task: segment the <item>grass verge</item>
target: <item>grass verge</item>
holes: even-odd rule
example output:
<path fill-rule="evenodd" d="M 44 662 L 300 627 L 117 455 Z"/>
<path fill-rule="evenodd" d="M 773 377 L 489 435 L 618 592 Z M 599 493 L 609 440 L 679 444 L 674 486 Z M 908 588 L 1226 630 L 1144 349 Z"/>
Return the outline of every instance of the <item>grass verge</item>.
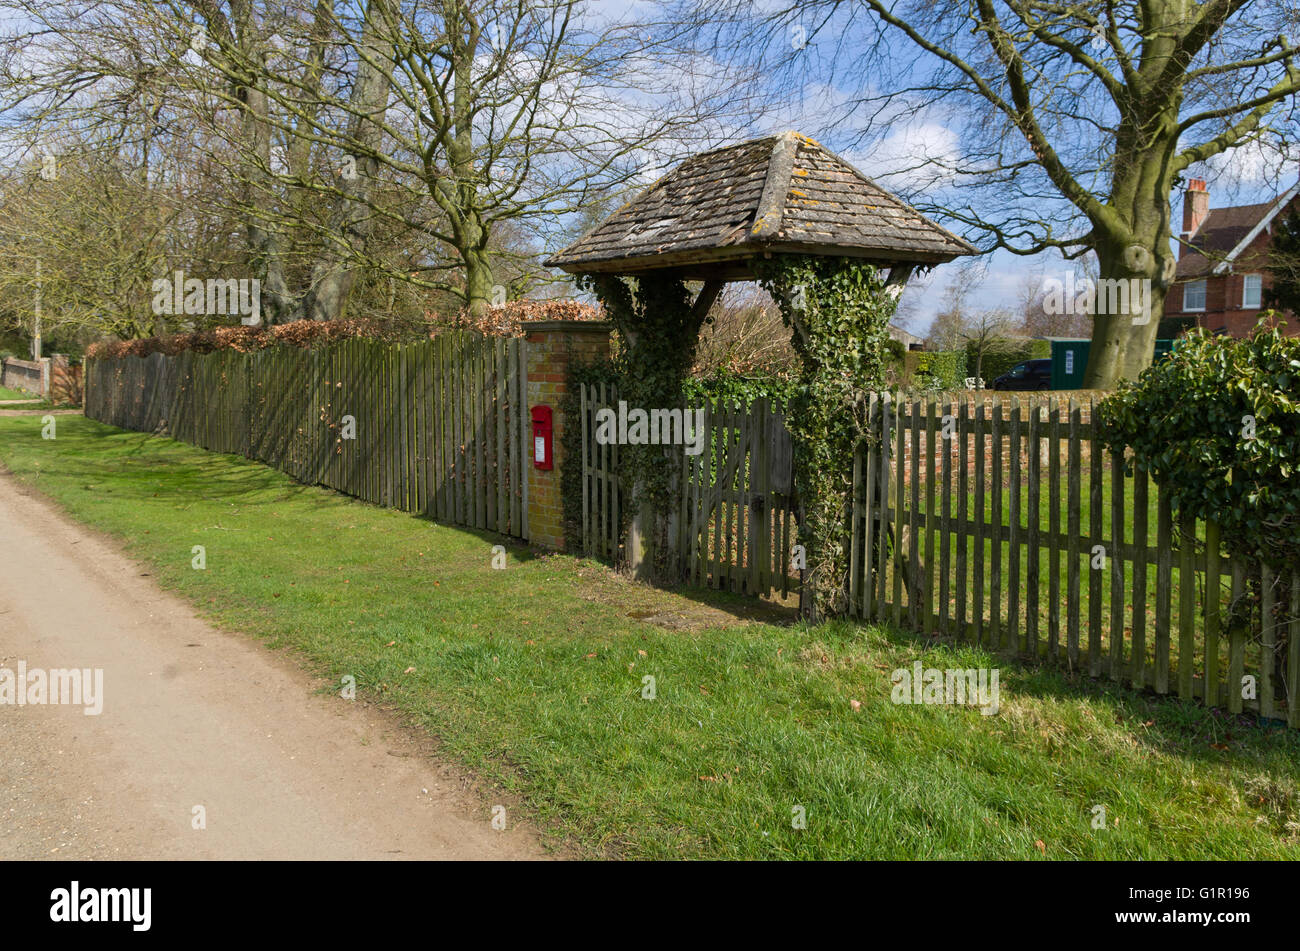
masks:
<path fill-rule="evenodd" d="M 494 536 L 455 529 L 297 484 L 262 465 L 71 417 L 60 417 L 57 440 L 41 440 L 40 417 L 0 418 L 0 460 L 22 481 L 53 498 L 76 519 L 112 535 L 213 622 L 298 651 L 309 668 L 334 682 L 353 674 L 362 694 L 392 707 L 438 737 L 445 753 L 521 799 L 541 826 L 589 856 L 738 858 L 1295 858 L 1300 852 L 1300 739 L 1294 733 L 1040 669 L 1001 665 L 1001 713 L 983 717 L 976 709 L 891 703 L 890 672 L 918 661 L 936 669 L 1000 666 L 981 650 L 918 640 L 890 630 L 835 623 L 811 627 L 755 621 L 741 601 L 699 592 L 661 592 L 626 583 L 595 562 L 508 545 L 507 568 L 492 569 Z M 704 629 L 649 623 L 663 617 L 703 617 Z M 206 569 L 191 568 L 195 544 L 205 546 Z M 793 829 L 794 807 L 803 807 L 808 827 Z M 646 675 L 654 678 L 655 699 L 643 699 Z"/>

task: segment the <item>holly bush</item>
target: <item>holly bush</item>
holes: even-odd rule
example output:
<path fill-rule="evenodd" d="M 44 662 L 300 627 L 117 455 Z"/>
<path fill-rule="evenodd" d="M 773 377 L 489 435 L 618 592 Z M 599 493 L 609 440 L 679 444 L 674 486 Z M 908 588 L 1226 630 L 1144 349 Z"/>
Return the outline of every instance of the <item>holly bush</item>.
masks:
<path fill-rule="evenodd" d="M 1101 440 L 1115 452 L 1131 449 L 1131 461 L 1170 491 L 1172 507 L 1184 515 L 1217 521 L 1229 551 L 1252 562 L 1263 561 L 1276 567 L 1300 560 L 1300 480 L 1295 479 L 1300 461 L 1300 339 L 1283 336 L 1279 329 L 1264 327 L 1266 316 L 1247 339 L 1235 339 L 1193 330 L 1168 357 L 1146 370 L 1135 382 L 1124 384 L 1098 407 Z"/>

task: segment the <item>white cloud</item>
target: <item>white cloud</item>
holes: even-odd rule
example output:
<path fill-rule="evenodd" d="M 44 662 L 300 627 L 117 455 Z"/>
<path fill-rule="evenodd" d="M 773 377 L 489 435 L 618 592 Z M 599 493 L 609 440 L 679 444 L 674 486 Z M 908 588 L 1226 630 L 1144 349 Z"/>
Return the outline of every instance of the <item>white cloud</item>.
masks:
<path fill-rule="evenodd" d="M 959 163 L 960 153 L 957 133 L 939 122 L 922 121 L 897 127 L 873 145 L 850 153 L 844 156 L 866 174 L 891 190 L 910 191 L 936 188 L 951 184 L 957 177 L 951 169 Z"/>
<path fill-rule="evenodd" d="M 1279 181 L 1287 185 L 1294 181 L 1297 162 L 1300 162 L 1300 145 L 1280 145 L 1276 142 L 1255 140 L 1212 157 L 1202 164 L 1201 176 L 1224 188 L 1231 189 L 1253 189 L 1274 187 Z"/>

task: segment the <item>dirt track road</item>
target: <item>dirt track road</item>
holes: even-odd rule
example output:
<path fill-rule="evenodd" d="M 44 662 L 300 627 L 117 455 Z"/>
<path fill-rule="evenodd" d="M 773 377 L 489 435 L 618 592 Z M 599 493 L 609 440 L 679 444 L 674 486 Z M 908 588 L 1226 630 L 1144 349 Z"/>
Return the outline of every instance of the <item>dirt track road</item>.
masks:
<path fill-rule="evenodd" d="M 196 618 L 184 602 L 160 589 L 110 542 L 73 524 L 45 500 L 27 494 L 12 477 L 0 470 L 0 668 L 104 668 L 103 713 L 87 717 L 82 707 L 0 705 L 0 859 L 502 859 L 546 857 L 536 837 L 524 825 L 493 831 L 487 802 L 475 796 L 463 774 L 431 757 L 428 744 L 379 711 L 315 691 L 316 684 L 287 659 L 246 638 L 220 632 Z M 206 810 L 206 830 L 192 829 L 193 807 Z"/>

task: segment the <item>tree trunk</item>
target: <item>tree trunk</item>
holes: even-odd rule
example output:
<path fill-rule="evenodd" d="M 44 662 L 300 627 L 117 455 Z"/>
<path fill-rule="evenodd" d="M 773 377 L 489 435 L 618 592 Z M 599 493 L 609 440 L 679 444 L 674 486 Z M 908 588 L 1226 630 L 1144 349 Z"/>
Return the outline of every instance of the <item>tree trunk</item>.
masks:
<path fill-rule="evenodd" d="M 365 54 L 359 61 L 349 104 L 350 114 L 347 140 L 358 154 L 351 156 L 355 164 L 355 172 L 349 165 L 339 182 L 339 195 L 330 217 L 329 240 L 312 269 L 311 286 L 302 303 L 302 316 L 318 321 L 338 320 L 343 316 L 357 274 L 356 257 L 365 249 L 372 231 L 373 212 L 369 206 L 378 172 L 378 161 L 369 153 L 378 150 L 381 143 L 382 119 L 387 107 L 390 92 L 386 77 L 377 64 L 392 58 L 392 44 L 374 21 L 375 14 L 368 15 L 359 45 Z"/>
<path fill-rule="evenodd" d="M 466 288 L 465 292 L 466 308 L 471 315 L 477 317 L 483 315 L 492 304 L 494 281 L 490 258 L 485 252 L 472 250 L 463 254 L 466 272 Z"/>
<path fill-rule="evenodd" d="M 1100 270 L 1094 302 L 1094 330 L 1083 386 L 1087 389 L 1112 389 L 1120 380 L 1133 380 L 1150 365 L 1153 358 L 1157 331 L 1167 290 L 1168 278 L 1172 276 L 1174 260 L 1167 248 L 1169 235 L 1166 227 L 1153 229 L 1155 233 L 1123 246 L 1102 242 L 1097 249 Z"/>

